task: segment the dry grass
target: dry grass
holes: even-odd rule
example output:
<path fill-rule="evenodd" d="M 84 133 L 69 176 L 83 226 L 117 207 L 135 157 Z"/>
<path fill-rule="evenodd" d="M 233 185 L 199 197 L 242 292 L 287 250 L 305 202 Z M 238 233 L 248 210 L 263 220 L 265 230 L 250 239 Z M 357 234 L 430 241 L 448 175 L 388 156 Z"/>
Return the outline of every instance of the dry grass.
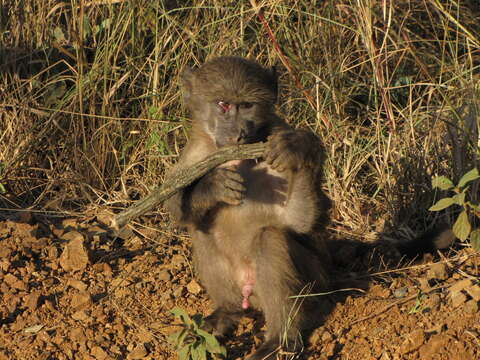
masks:
<path fill-rule="evenodd" d="M 456 179 L 478 162 L 479 151 L 480 39 L 480 7 L 476 1 L 405 0 L 393 1 L 356 0 L 334 1 L 245 1 L 231 2 L 209 1 L 104 1 L 4 0 L 0 6 L 0 182 L 8 191 L 1 196 L 2 208 L 30 208 L 64 212 L 91 206 L 124 207 L 161 180 L 165 169 L 174 161 L 186 137 L 185 111 L 181 106 L 176 77 L 185 66 L 198 64 L 213 56 L 231 54 L 255 58 L 267 65 L 278 65 L 281 72 L 282 92 L 278 110 L 295 126 L 311 128 L 323 138 L 328 159 L 325 171 L 325 186 L 336 207 L 332 228 L 350 236 L 374 237 L 377 232 L 400 224 L 419 229 L 435 220 L 425 210 L 432 204 L 435 196 L 430 187 L 431 175 L 443 174 Z M 255 3 L 264 10 L 265 23 L 257 17 Z M 266 22 L 275 34 L 275 41 L 267 35 Z"/>

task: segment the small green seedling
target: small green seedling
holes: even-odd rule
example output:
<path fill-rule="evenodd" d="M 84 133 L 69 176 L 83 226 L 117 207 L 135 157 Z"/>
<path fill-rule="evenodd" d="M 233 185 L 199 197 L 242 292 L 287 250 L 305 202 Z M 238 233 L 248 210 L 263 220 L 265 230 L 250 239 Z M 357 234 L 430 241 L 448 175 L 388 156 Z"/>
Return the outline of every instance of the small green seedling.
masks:
<path fill-rule="evenodd" d="M 420 291 L 417 295 L 415 303 L 412 307 L 408 312 L 408 314 L 413 314 L 417 313 L 422 310 L 423 310 L 423 304 L 424 296 Z"/>
<path fill-rule="evenodd" d="M 438 176 L 433 178 L 432 183 L 432 188 L 438 188 L 442 190 L 448 190 L 454 192 L 453 196 L 440 199 L 438 202 L 429 208 L 430 211 L 440 211 L 452 205 L 458 205 L 463 208 L 462 212 L 458 216 L 452 229 L 456 237 L 462 241 L 469 239 L 473 248 L 480 251 L 480 229 L 474 229 L 472 232 L 472 226 L 469 220 L 469 215 L 480 218 L 480 204 L 466 200 L 466 195 L 469 189 L 469 183 L 480 178 L 479 172 L 477 168 L 473 168 L 473 169 L 464 174 L 456 186 L 451 180 L 444 176 Z"/>
<path fill-rule="evenodd" d="M 226 359 L 226 351 L 225 347 L 221 346 L 215 336 L 207 332 L 201 328 L 204 322 L 202 315 L 197 314 L 190 317 L 183 309 L 175 308 L 171 312 L 174 316 L 182 322 L 181 326 L 181 330 L 169 336 L 169 340 L 175 347 L 178 353 L 179 360 L 196 360 L 219 359 Z"/>

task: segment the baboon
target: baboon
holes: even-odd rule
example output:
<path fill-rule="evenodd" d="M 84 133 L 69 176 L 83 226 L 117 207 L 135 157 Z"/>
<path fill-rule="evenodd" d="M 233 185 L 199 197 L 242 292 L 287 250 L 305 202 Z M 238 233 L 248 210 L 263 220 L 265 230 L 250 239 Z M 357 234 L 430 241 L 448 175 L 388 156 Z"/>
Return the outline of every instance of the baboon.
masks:
<path fill-rule="evenodd" d="M 260 160 L 232 161 L 216 168 L 168 200 L 166 206 L 178 223 L 186 227 L 192 237 L 194 265 L 201 281 L 217 308 L 206 319 L 207 327 L 219 335 L 225 335 L 247 308 L 261 309 L 265 317 L 267 330 L 264 342 L 249 360 L 274 359 L 279 349 L 298 350 L 299 333 L 306 323 L 304 302 L 291 297 L 301 294 L 307 286 L 318 289 L 327 286 L 325 266 L 328 261 L 328 253 L 314 231 L 326 217 L 327 201 L 319 186 L 322 168 L 323 152 L 321 141 L 310 131 L 293 129 L 275 113 L 277 97 L 277 78 L 275 70 L 265 68 L 253 61 L 238 57 L 219 57 L 195 69 L 186 69 L 180 78 L 185 102 L 193 118 L 190 138 L 175 168 L 191 166 L 219 148 L 235 144 L 266 142 L 268 148 Z"/>

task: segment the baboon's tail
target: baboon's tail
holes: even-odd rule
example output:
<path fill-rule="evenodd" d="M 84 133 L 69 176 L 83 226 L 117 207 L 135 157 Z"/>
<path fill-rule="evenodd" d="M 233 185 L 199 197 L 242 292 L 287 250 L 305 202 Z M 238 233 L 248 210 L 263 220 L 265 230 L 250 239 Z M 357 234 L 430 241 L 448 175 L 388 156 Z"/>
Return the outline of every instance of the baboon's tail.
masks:
<path fill-rule="evenodd" d="M 456 238 L 450 227 L 446 225 L 437 226 L 419 236 L 413 236 L 409 238 L 393 241 L 394 245 L 400 254 L 409 258 L 413 258 L 426 253 L 434 253 L 438 250 L 449 248 L 454 242 Z M 384 238 L 386 241 L 389 237 Z"/>

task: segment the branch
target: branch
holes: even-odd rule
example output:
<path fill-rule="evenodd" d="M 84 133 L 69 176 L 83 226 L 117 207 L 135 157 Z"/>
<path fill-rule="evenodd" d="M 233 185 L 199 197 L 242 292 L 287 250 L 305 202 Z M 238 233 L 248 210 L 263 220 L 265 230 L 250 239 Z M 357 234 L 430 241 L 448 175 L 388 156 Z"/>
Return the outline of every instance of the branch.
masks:
<path fill-rule="evenodd" d="M 228 161 L 235 160 L 253 159 L 261 157 L 265 150 L 265 143 L 256 143 L 254 144 L 239 145 L 223 148 L 212 154 L 203 160 L 187 168 L 180 168 L 168 177 L 162 185 L 156 188 L 146 197 L 138 201 L 132 206 L 115 216 L 112 221 L 111 226 L 117 230 L 121 228 L 135 218 L 142 215 L 169 198 L 177 192 L 190 184 L 207 173 L 214 168 Z"/>

